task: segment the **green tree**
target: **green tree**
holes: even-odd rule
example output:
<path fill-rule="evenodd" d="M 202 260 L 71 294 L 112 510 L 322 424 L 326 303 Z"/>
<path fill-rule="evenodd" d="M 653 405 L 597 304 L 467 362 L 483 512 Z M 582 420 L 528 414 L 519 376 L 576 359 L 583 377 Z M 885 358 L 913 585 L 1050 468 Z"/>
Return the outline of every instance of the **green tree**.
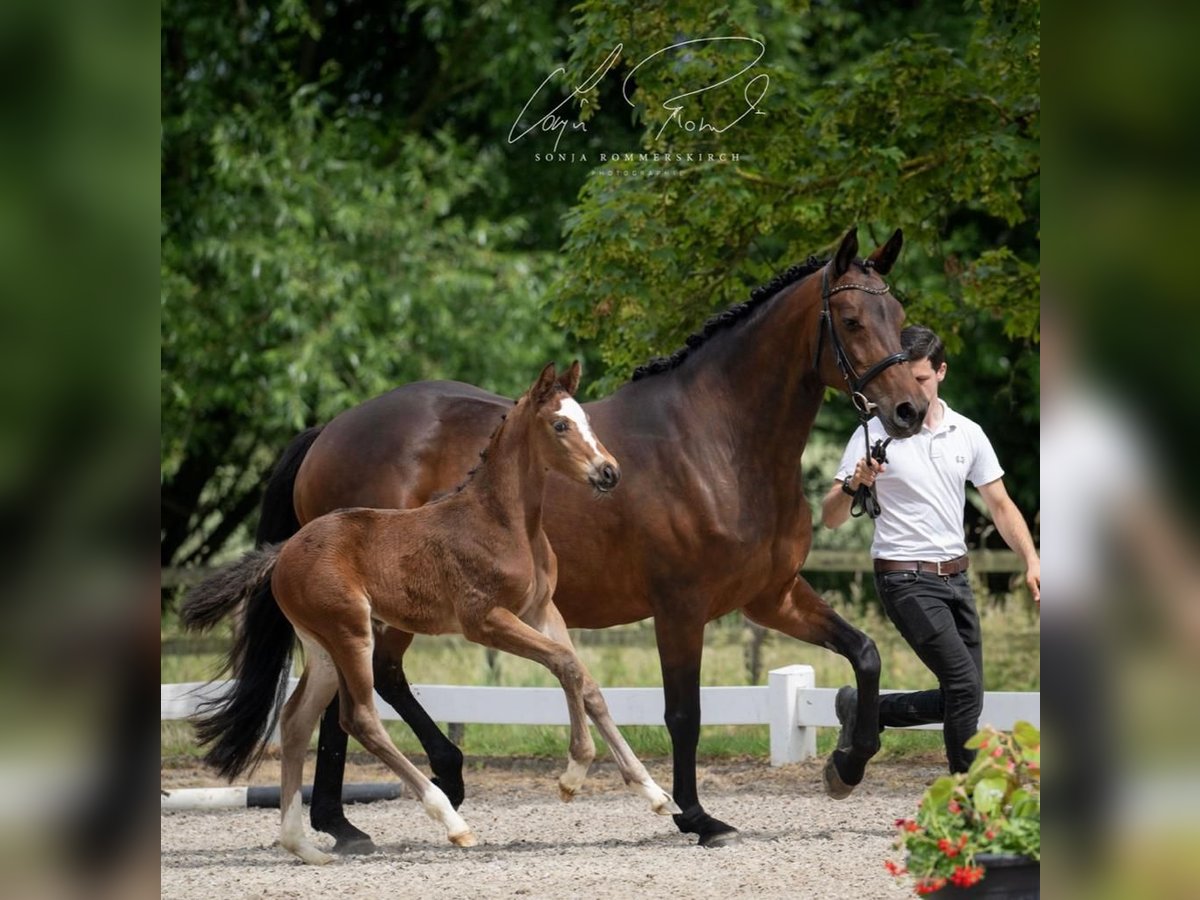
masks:
<path fill-rule="evenodd" d="M 553 308 L 560 324 L 595 342 L 610 371 L 594 391 L 609 390 L 649 355 L 669 352 L 714 310 L 744 299 L 750 287 L 814 251 L 829 250 L 852 223 L 866 226 L 865 240 L 880 243 L 894 226 L 905 229 L 906 249 L 894 276 L 897 292 L 909 302 L 909 318 L 939 330 L 956 362 L 955 392 L 970 396 L 963 406 L 992 433 L 1007 432 L 1026 442 L 1036 431 L 1036 344 L 1039 301 L 1039 15 L 1037 2 L 983 3 L 979 8 L 941 16 L 942 33 L 910 32 L 903 17 L 879 3 L 856 14 L 818 3 L 801 16 L 774 5 L 734 3 L 714 14 L 700 8 L 644 13 L 637 4 L 595 0 L 582 4 L 571 66 L 584 74 L 624 35 L 625 46 L 617 77 L 623 78 L 652 51 L 713 32 L 713 14 L 731 23 L 722 31 L 759 38 L 768 49 L 760 65 L 727 87 L 688 99 L 685 117 L 727 124 L 745 110 L 749 79 L 762 72 L 771 78 L 760 111 L 722 134 L 664 126 L 668 99 L 733 70 L 727 45 L 692 45 L 665 64 L 638 68 L 631 97 L 642 129 L 639 150 L 662 153 L 737 151 L 739 160 L 684 165 L 674 177 L 616 178 L 594 169 L 566 220 L 565 250 L 574 263 L 557 284 Z M 1022 472 L 1017 493 L 1026 511 L 1036 508 L 1036 460 L 1025 446 L 1008 458 Z M 849 420 L 836 414 L 828 421 L 845 436 Z"/>

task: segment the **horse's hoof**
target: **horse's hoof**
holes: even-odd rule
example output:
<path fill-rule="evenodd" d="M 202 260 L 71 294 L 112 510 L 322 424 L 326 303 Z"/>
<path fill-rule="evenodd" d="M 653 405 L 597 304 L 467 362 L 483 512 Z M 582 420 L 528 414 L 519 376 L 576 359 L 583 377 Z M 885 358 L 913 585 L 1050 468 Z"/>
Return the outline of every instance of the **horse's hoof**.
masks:
<path fill-rule="evenodd" d="M 699 840 L 698 845 L 707 849 L 711 849 L 737 846 L 742 843 L 742 838 L 740 834 L 736 829 L 731 828 L 727 831 L 723 831 L 702 835 Z"/>
<path fill-rule="evenodd" d="M 377 847 L 369 836 L 361 833 L 357 835 L 349 835 L 338 838 L 333 849 L 334 853 L 341 855 L 368 855 L 377 851 Z"/>
<path fill-rule="evenodd" d="M 558 786 L 560 798 L 564 803 L 572 802 L 576 796 L 576 790 L 569 788 L 560 782 Z"/>
<path fill-rule="evenodd" d="M 823 770 L 823 780 L 825 791 L 829 797 L 840 800 L 846 798 L 853 792 L 855 785 L 851 785 L 844 782 L 837 770 L 832 755 L 827 761 Z"/>
<path fill-rule="evenodd" d="M 455 810 L 459 809 L 465 798 L 465 788 L 461 777 L 455 778 L 436 776 L 431 778 L 432 783 L 444 792 Z"/>
<path fill-rule="evenodd" d="M 476 846 L 477 840 L 472 831 L 468 830 L 457 834 L 453 834 L 448 836 L 451 843 L 459 847 L 466 848 Z"/>

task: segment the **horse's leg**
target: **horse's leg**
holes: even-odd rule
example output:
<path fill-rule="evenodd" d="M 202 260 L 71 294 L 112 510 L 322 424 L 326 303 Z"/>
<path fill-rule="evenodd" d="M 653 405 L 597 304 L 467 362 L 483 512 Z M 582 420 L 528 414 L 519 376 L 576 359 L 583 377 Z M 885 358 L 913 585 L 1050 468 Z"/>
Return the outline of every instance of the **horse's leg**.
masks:
<path fill-rule="evenodd" d="M 463 755 L 459 748 L 444 735 L 413 695 L 403 670 L 403 656 L 413 640 L 413 634 L 388 628 L 377 634 L 373 660 L 376 691 L 397 711 L 419 740 L 429 759 L 430 767 L 435 776 L 432 780 L 447 796 L 456 810 L 461 805 L 465 794 L 462 776 Z"/>
<path fill-rule="evenodd" d="M 386 731 L 375 707 L 372 658 L 373 635 L 364 605 L 364 622 L 350 623 L 342 630 L 342 642 L 330 648 L 339 676 L 339 697 L 343 728 L 400 777 L 420 801 L 427 815 L 444 826 L 449 840 L 457 846 L 468 847 L 477 843 L 473 833 L 459 814 L 455 811 L 446 795 L 397 749 Z"/>
<path fill-rule="evenodd" d="M 660 814 L 679 813 L 680 809 L 670 797 L 653 781 L 645 767 L 628 744 L 612 719 L 602 693 L 575 650 L 565 623 L 558 608 L 552 602 L 547 605 L 542 624 L 543 633 L 570 651 L 576 658 L 583 676 L 582 693 L 585 709 L 611 750 L 626 785 L 633 792 L 649 801 L 653 810 Z"/>
<path fill-rule="evenodd" d="M 673 755 L 673 797 L 683 811 L 673 817 L 681 832 L 698 834 L 700 846 L 711 847 L 727 846 L 740 842 L 740 836 L 735 828 L 710 816 L 699 803 L 696 781 L 696 757 L 700 728 L 700 671 L 703 646 L 704 621 L 686 621 L 666 614 L 655 614 L 655 630 L 663 677 L 665 708 L 665 722 L 671 738 Z"/>
<path fill-rule="evenodd" d="M 369 835 L 354 826 L 345 818 L 342 797 L 344 771 L 348 742 L 348 736 L 341 726 L 339 700 L 335 689 L 334 696 L 321 718 L 310 817 L 311 826 L 336 838 L 334 852 L 342 854 L 364 854 L 374 852 L 376 848 Z"/>
<path fill-rule="evenodd" d="M 285 706 L 281 718 L 281 778 L 280 797 L 281 819 L 280 845 L 310 864 L 325 864 L 336 858 L 318 849 L 305 837 L 302 816 L 301 788 L 304 762 L 311 736 L 323 709 L 337 690 L 337 674 L 329 656 L 318 644 L 302 637 L 306 653 L 306 665 L 296 690 Z"/>
<path fill-rule="evenodd" d="M 845 657 L 854 669 L 857 686 L 857 706 L 849 750 L 836 749 L 831 755 L 824 772 L 826 792 L 838 799 L 846 797 L 863 778 L 866 765 L 880 748 L 878 698 L 881 662 L 876 646 L 870 638 L 840 617 L 802 577 L 797 576 L 789 592 L 780 597 L 759 599 L 746 606 L 743 611 L 752 621 L 804 641 L 825 647 Z"/>

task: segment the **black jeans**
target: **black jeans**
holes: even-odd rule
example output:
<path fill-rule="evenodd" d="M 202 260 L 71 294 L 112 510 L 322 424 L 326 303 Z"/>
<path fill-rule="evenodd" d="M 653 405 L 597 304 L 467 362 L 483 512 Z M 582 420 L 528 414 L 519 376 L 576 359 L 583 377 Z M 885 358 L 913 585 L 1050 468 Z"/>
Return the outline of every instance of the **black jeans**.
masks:
<path fill-rule="evenodd" d="M 940 689 L 905 693 L 880 695 L 880 727 L 901 727 L 940 722 L 944 723 L 944 737 L 950 772 L 965 772 L 976 754 L 963 745 L 977 730 L 983 699 L 981 632 L 972 592 L 965 574 L 944 577 L 929 573 L 889 572 L 875 574 L 877 589 L 887 615 L 919 657 L 937 678 Z"/>

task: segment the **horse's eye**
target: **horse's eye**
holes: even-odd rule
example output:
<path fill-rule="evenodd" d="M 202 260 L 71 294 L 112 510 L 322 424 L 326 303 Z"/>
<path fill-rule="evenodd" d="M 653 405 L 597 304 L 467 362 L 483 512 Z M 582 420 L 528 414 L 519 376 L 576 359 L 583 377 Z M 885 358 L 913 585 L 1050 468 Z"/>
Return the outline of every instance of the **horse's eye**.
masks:
<path fill-rule="evenodd" d="M 561 434 L 567 431 L 569 427 L 568 421 L 563 420 L 559 420 L 554 422 L 553 426 L 555 431 Z"/>
<path fill-rule="evenodd" d="M 846 328 L 852 331 L 857 330 L 862 327 L 858 319 L 852 318 L 844 318 L 843 322 Z"/>

